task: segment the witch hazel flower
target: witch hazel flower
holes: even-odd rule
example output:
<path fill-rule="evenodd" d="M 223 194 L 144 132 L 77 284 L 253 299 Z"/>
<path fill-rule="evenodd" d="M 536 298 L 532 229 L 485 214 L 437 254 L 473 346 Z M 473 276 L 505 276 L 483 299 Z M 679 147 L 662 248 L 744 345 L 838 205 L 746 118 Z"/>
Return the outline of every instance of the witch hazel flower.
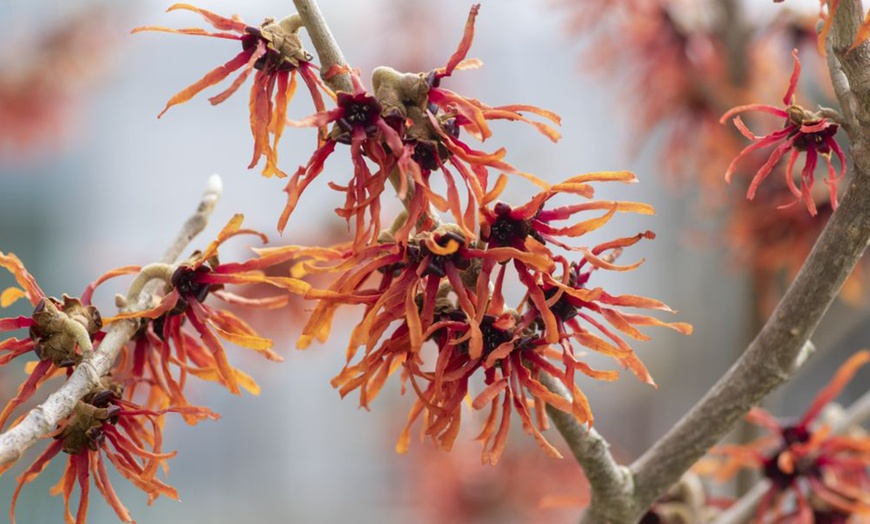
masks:
<path fill-rule="evenodd" d="M 241 227 L 244 215 L 236 214 L 207 247 L 176 266 L 159 268 L 166 283 L 165 294 L 157 305 L 144 311 L 127 311 L 105 320 L 110 322 L 126 318 L 139 318 L 148 324 L 133 346 L 132 380 L 140 378 L 147 369 L 152 375 L 161 375 L 165 381 L 167 395 L 174 405 L 188 405 L 181 392 L 187 374 L 222 384 L 233 394 L 239 394 L 242 387 L 255 395 L 260 390 L 251 378 L 231 365 L 221 340 L 252 350 L 271 361 L 279 362 L 283 358 L 271 350 L 274 342 L 260 336 L 245 321 L 223 308 L 205 302 L 212 295 L 224 303 L 260 308 L 282 307 L 288 303 L 287 291 L 303 294 L 309 286 L 298 279 L 266 275 L 264 271 L 271 260 L 259 258 L 237 263 L 219 263 L 218 248 L 230 238 L 241 235 L 254 235 L 265 242 L 267 238 L 262 233 Z M 278 289 L 279 293 L 264 299 L 247 299 L 223 288 L 227 285 L 245 286 L 265 284 Z M 174 379 L 169 365 L 179 367 L 179 379 Z M 147 362 L 159 362 L 163 373 L 153 373 L 157 368 Z"/>
<path fill-rule="evenodd" d="M 797 200 L 790 205 L 802 200 L 811 215 L 816 216 L 817 210 L 812 193 L 819 156 L 825 159 L 828 175 L 824 182 L 828 185 L 833 208 L 837 206 L 837 185 L 846 173 L 846 160 L 844 152 L 834 138 L 840 126 L 821 111 L 811 112 L 795 103 L 794 96 L 801 69 L 796 49 L 792 52 L 794 67 L 786 93 L 783 99 L 783 107 L 759 104 L 751 104 L 732 108 L 721 117 L 720 124 L 734 116 L 733 122 L 742 135 L 755 142 L 745 148 L 733 159 L 726 172 L 726 181 L 730 182 L 739 162 L 759 150 L 776 145 L 765 162 L 754 176 L 747 191 L 747 199 L 753 199 L 759 186 L 772 171 L 782 158 L 788 155 L 785 173 L 786 185 Z M 739 114 L 747 111 L 759 111 L 785 118 L 782 128 L 762 136 L 754 134 L 743 122 Z M 801 153 L 805 154 L 804 166 L 801 172 L 800 189 L 795 183 L 793 169 Z M 839 174 L 835 171 L 831 157 L 832 153 L 837 155 L 840 165 Z"/>
<path fill-rule="evenodd" d="M 870 477 L 867 469 L 870 464 L 870 439 L 865 435 L 836 435 L 830 426 L 818 420 L 824 408 L 836 398 L 858 371 L 870 361 L 870 351 L 864 350 L 854 354 L 842 365 L 833 378 L 817 395 L 808 409 L 798 420 L 779 420 L 759 408 L 753 408 L 747 416 L 747 420 L 767 430 L 768 434 L 746 445 L 725 445 L 713 449 L 713 454 L 726 457 L 724 464 L 717 464 L 715 477 L 725 481 L 742 468 L 756 468 L 770 481 L 770 487 L 761 501 L 756 514 L 756 522 L 785 522 L 805 523 L 818 522 L 847 522 L 850 516 L 865 516 L 870 513 Z"/>
<path fill-rule="evenodd" d="M 331 91 L 321 82 L 316 73 L 317 67 L 310 62 L 314 58 L 303 49 L 297 33 L 302 24 L 297 14 L 278 21 L 269 17 L 259 26 L 249 26 L 236 15 L 227 18 L 189 4 L 179 3 L 171 6 L 167 11 L 186 10 L 197 13 L 218 31 L 212 32 L 197 28 L 172 29 L 160 26 L 147 26 L 135 28 L 132 32 L 157 31 L 238 40 L 242 45 L 242 51 L 229 61 L 207 73 L 204 77 L 173 96 L 158 117 L 162 116 L 171 106 L 186 102 L 205 89 L 219 83 L 236 71 L 242 70 L 227 89 L 209 98 L 211 105 L 221 104 L 238 90 L 252 72 L 256 69 L 249 102 L 251 131 L 254 138 L 254 154 L 248 169 L 257 165 L 261 157 L 266 157 L 266 165 L 262 173 L 266 177 L 287 177 L 277 166 L 277 149 L 287 121 L 287 107 L 296 90 L 298 73 L 307 86 L 315 107 L 319 112 L 325 108 L 321 91 L 332 97 Z"/>
<path fill-rule="evenodd" d="M 149 410 L 122 399 L 123 388 L 115 383 L 106 383 L 88 394 L 76 404 L 71 414 L 59 423 L 56 431 L 52 434 L 53 440 L 28 468 L 17 478 L 17 486 L 12 496 L 9 518 L 12 523 L 16 523 L 15 512 L 16 502 L 24 486 L 32 481 L 62 452 L 68 457 L 61 480 L 51 490 L 52 495 L 62 494 L 67 523 L 86 524 L 90 501 L 91 481 L 122 522 L 134 522 L 129 511 L 117 495 L 108 473 L 109 466 L 113 467 L 126 479 L 136 487 L 147 494 L 149 505 L 161 495 L 177 500 L 177 491 L 158 477 L 158 470 L 168 471 L 166 462 L 177 453 L 162 451 L 163 414 L 174 412 L 201 419 L 217 420 L 219 416 L 206 408 L 194 407 L 171 407 L 156 411 Z M 80 491 L 79 502 L 74 518 L 70 510 L 72 493 L 77 484 Z"/>

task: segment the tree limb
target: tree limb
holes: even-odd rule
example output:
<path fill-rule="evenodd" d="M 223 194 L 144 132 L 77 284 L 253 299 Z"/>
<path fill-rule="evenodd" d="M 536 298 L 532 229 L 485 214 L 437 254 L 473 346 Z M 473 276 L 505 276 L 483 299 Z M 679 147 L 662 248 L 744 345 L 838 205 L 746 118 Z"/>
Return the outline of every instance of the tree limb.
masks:
<path fill-rule="evenodd" d="M 79 400 L 99 385 L 101 378 L 109 372 L 121 350 L 140 327 L 138 319 L 118 320 L 112 324 L 105 337 L 94 351 L 85 354 L 83 360 L 63 385 L 40 405 L 32 409 L 17 425 L 0 435 L 0 472 L 5 471 L 42 437 L 55 430 L 57 424 L 70 414 Z M 222 182 L 216 174 L 209 178 L 204 194 L 197 210 L 187 221 L 177 237 L 164 254 L 161 262 L 168 264 L 176 260 L 195 236 L 204 229 L 222 190 Z M 164 282 L 158 279 L 144 287 L 135 304 L 130 304 L 127 311 L 140 311 L 150 307 L 154 291 Z"/>

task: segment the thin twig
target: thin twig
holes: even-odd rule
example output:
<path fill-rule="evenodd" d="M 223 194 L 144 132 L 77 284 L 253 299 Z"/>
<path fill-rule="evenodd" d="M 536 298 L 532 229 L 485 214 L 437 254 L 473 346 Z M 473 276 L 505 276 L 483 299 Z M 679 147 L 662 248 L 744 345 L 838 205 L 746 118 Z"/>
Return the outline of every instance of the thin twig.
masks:
<path fill-rule="evenodd" d="M 619 465 L 611 455 L 607 441 L 594 429 L 581 425 L 573 415 L 555 408 L 548 404 L 546 410 L 577 461 L 582 467 L 590 485 L 593 504 L 597 500 L 630 497 L 633 490 L 632 478 L 629 469 Z M 549 374 L 542 374 L 540 380 L 549 390 L 570 400 L 571 394 L 563 384 Z"/>
<path fill-rule="evenodd" d="M 752 520 L 758 506 L 765 494 L 769 491 L 771 483 L 768 479 L 763 479 L 758 482 L 742 497 L 735 503 L 717 517 L 713 524 L 743 524 Z"/>
<path fill-rule="evenodd" d="M 329 87 L 335 91 L 352 92 L 353 88 L 349 75 L 345 73 L 333 75 L 329 77 L 324 76 L 334 65 L 343 66 L 347 64 L 316 2 L 311 0 L 293 0 L 296 8 L 312 41 L 319 59 L 321 68 L 321 75 Z"/>
<path fill-rule="evenodd" d="M 870 417 L 870 391 L 867 391 L 849 406 L 841 416 L 833 424 L 832 430 L 836 434 L 841 434 L 846 432 L 851 428 L 859 426 L 866 422 Z"/>
<path fill-rule="evenodd" d="M 70 414 L 78 401 L 100 384 L 100 379 L 110 371 L 120 351 L 135 333 L 139 325 L 138 319 L 119 320 L 112 324 L 103 340 L 90 356 L 86 355 L 66 382 L 43 403 L 34 408 L 14 427 L 0 435 L 0 472 L 8 468 L 42 437 L 54 430 L 61 421 Z M 214 174 L 209 180 L 201 202 L 195 214 L 188 219 L 177 238 L 164 254 L 161 262 L 173 263 L 196 235 L 204 229 L 222 190 L 220 178 Z M 145 309 L 151 305 L 152 293 L 163 281 L 158 279 L 152 283 L 157 285 L 146 285 L 135 304 L 129 305 L 128 310 L 136 311 Z"/>

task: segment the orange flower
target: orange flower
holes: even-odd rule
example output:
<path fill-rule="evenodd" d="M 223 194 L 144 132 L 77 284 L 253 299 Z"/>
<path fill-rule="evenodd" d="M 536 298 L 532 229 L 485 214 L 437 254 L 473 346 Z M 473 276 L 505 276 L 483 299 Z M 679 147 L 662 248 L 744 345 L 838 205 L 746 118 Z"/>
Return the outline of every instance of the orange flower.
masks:
<path fill-rule="evenodd" d="M 424 104 L 403 108 L 402 113 L 406 118 L 405 145 L 397 166 L 405 178 L 412 180 L 417 191 L 409 206 L 410 212 L 408 224 L 414 224 L 429 202 L 442 212 L 450 211 L 459 227 L 470 239 L 475 220 L 474 213 L 475 205 L 483 199 L 488 186 L 488 167 L 523 176 L 543 187 L 547 185 L 534 177 L 521 172 L 503 160 L 507 152 L 502 148 L 490 153 L 473 149 L 460 136 L 463 131 L 481 142 L 493 136 L 488 122 L 495 120 L 520 121 L 531 125 L 554 142 L 560 138 L 560 133 L 548 124 L 530 120 L 522 113 L 532 113 L 558 125 L 561 118 L 554 113 L 534 106 L 518 104 L 495 107 L 488 106 L 479 100 L 465 97 L 441 86 L 441 82 L 456 70 L 476 68 L 482 65 L 479 60 L 466 58 L 474 37 L 474 24 L 480 4 L 471 7 L 462 39 L 444 67 L 429 72 L 425 77 L 426 86 Z M 448 194 L 446 199 L 433 193 L 429 183 L 432 172 L 441 170 L 447 185 Z M 466 209 L 462 211 L 453 169 L 467 188 Z M 398 73 L 381 67 L 381 77 L 389 77 Z M 396 238 L 404 238 L 405 230 L 399 230 Z M 386 103 L 385 107 L 388 111 L 392 106 Z"/>
<path fill-rule="evenodd" d="M 705 19 L 707 6 L 700 3 L 678 3 L 671 0 L 621 0 L 617 1 L 586 0 L 582 2 L 562 1 L 565 13 L 570 17 L 569 28 L 572 34 L 592 42 L 582 61 L 584 71 L 593 71 L 609 82 L 624 87 L 618 88 L 621 95 L 632 102 L 623 107 L 635 144 L 632 149 L 637 149 L 652 136 L 664 136 L 659 155 L 664 171 L 673 176 L 701 176 L 701 183 L 710 180 L 717 165 L 710 162 L 709 153 L 720 154 L 723 148 L 731 149 L 734 139 L 717 125 L 722 103 L 735 95 L 730 91 L 725 64 L 725 46 L 721 45 L 713 31 L 699 22 Z"/>
<path fill-rule="evenodd" d="M 829 189 L 831 204 L 835 210 L 837 203 L 837 184 L 846 174 L 846 156 L 834 138 L 839 128 L 837 124 L 816 113 L 811 113 L 794 103 L 794 95 L 801 69 L 797 51 L 793 49 L 794 69 L 783 102 L 786 106 L 782 108 L 760 104 L 745 105 L 732 108 L 720 118 L 721 123 L 734 116 L 734 124 L 745 137 L 755 142 L 742 150 L 733 160 L 727 169 L 725 177 L 729 183 L 738 162 L 757 150 L 780 143 L 771 153 L 768 159 L 756 173 L 747 191 L 747 198 L 753 199 L 759 186 L 783 157 L 788 153 L 785 175 L 786 185 L 797 200 L 788 205 L 803 201 L 810 214 L 816 216 L 817 210 L 811 193 L 819 155 L 825 158 L 828 170 L 828 177 L 825 181 Z M 785 118 L 783 127 L 764 136 L 755 135 L 742 122 L 739 113 L 752 110 L 759 111 Z M 796 187 L 792 173 L 794 164 L 802 151 L 806 156 L 801 176 L 801 188 Z M 840 173 L 836 176 L 831 158 L 831 152 L 836 154 L 840 162 Z"/>
<path fill-rule="evenodd" d="M 158 31 L 240 40 L 243 49 L 233 59 L 209 72 L 201 79 L 173 96 L 158 117 L 162 116 L 171 106 L 188 101 L 201 91 L 222 81 L 235 71 L 243 70 L 227 89 L 209 99 L 213 106 L 223 102 L 237 90 L 253 70 L 257 69 L 250 94 L 250 122 L 254 143 L 253 159 L 247 168 L 253 168 L 264 155 L 267 163 L 262 173 L 266 177 L 287 175 L 277 167 L 277 148 L 286 124 L 287 107 L 295 92 L 297 71 L 305 82 L 317 111 L 325 108 L 319 89 L 331 95 L 315 73 L 311 55 L 304 51 L 297 33 L 301 23 L 297 15 L 279 21 L 269 18 L 257 27 L 247 25 L 236 16 L 225 18 L 209 11 L 179 2 L 166 11 L 182 9 L 198 13 L 219 32 L 210 32 L 197 28 L 175 29 L 158 26 L 137 27 L 133 32 Z M 269 145 L 270 134 L 274 141 Z"/>
<path fill-rule="evenodd" d="M 56 21 L 50 21 L 34 12 L 31 22 L 36 30 L 21 31 L 19 35 L 27 37 L 15 42 L 17 35 L 7 34 L 5 46 L 16 51 L 7 57 L 12 59 L 12 63 L 6 60 L 0 74 L 0 112 L 3 116 L 0 122 L 0 156 L 5 160 L 38 152 L 41 158 L 66 142 L 86 98 L 95 93 L 92 88 L 101 75 L 107 57 L 121 48 L 115 34 L 116 20 L 111 8 L 84 3 L 75 6 Z"/>
<path fill-rule="evenodd" d="M 162 452 L 162 414 L 176 412 L 199 418 L 219 419 L 216 414 L 204 408 L 170 408 L 158 411 L 149 411 L 121 399 L 118 386 L 111 386 L 91 393 L 77 403 L 71 415 L 61 422 L 53 435 L 54 440 L 24 473 L 18 477 L 18 484 L 12 496 L 9 519 L 15 524 L 15 504 L 23 486 L 36 478 L 61 450 L 69 455 L 65 471 L 60 481 L 50 492 L 54 495 L 63 493 L 66 521 L 81 524 L 86 522 L 89 503 L 90 477 L 94 478 L 94 484 L 122 522 L 133 522 L 129 512 L 120 500 L 111 484 L 106 465 L 106 459 L 128 480 L 147 494 L 149 504 L 161 495 L 178 500 L 176 490 L 156 477 L 157 469 L 176 454 Z M 75 519 L 70 512 L 70 498 L 77 482 L 80 490 L 79 503 Z"/>
<path fill-rule="evenodd" d="M 372 93 L 366 92 L 356 72 L 351 73 L 353 93 L 340 93 L 337 108 L 310 116 L 296 125 L 334 125 L 327 141 L 314 152 L 306 166 L 300 168 L 287 184 L 288 202 L 279 222 L 279 230 L 283 230 L 303 191 L 323 170 L 325 161 L 333 152 L 337 143 L 350 143 L 354 177 L 345 185 L 331 186 L 347 193 L 345 205 L 336 211 L 346 219 L 356 218 L 355 244 L 360 245 L 365 238 L 375 239 L 379 231 L 380 195 L 388 177 L 400 175 L 397 190 L 400 198 L 407 199 L 409 214 L 404 226 L 393 232 L 395 239 L 401 242 L 409 237 L 412 229 L 426 214 L 431 205 L 441 212 L 450 212 L 467 239 L 473 238 L 476 205 L 483 197 L 487 188 L 489 168 L 523 175 L 542 186 L 547 185 L 534 177 L 520 173 L 504 160 L 506 150 L 488 153 L 472 149 L 459 137 L 462 131 L 482 141 L 492 136 L 488 122 L 495 120 L 521 121 L 530 124 L 553 141 L 559 140 L 559 133 L 549 125 L 528 119 L 523 113 L 532 113 L 558 124 L 561 119 L 553 113 L 530 105 L 512 105 L 491 107 L 475 99 L 470 99 L 441 87 L 441 81 L 458 69 L 479 67 L 480 61 L 465 58 L 472 43 L 475 19 L 480 5 L 471 8 L 462 40 L 445 67 L 425 73 L 402 73 L 386 67 L 377 68 L 372 75 Z M 447 197 L 435 193 L 430 186 L 430 176 L 440 170 L 447 185 Z M 466 202 L 463 210 L 457 182 L 457 174 L 466 188 Z M 366 157 L 378 166 L 374 174 L 367 163 Z M 366 222 L 366 212 L 371 218 Z"/>
<path fill-rule="evenodd" d="M 855 354 L 842 365 L 830 383 L 821 390 L 803 416 L 796 422 L 781 422 L 759 408 L 753 408 L 747 416 L 748 420 L 768 430 L 770 434 L 744 446 L 718 446 L 712 453 L 726 457 L 724 467 L 718 467 L 717 478 L 726 480 L 741 468 L 756 468 L 771 481 L 771 486 L 758 508 L 757 515 L 759 522 L 768 522 L 767 517 L 772 516 L 779 522 L 787 508 L 797 506 L 789 521 L 798 523 L 829 522 L 822 517 L 835 518 L 830 522 L 845 522 L 845 518 L 854 514 L 864 515 L 870 512 L 870 477 L 867 469 L 870 464 L 870 438 L 862 436 L 831 435 L 831 427 L 814 423 L 824 407 L 836 398 L 860 367 L 870 362 L 870 351 L 864 350 Z"/>
<path fill-rule="evenodd" d="M 450 454 L 440 453 L 431 446 L 416 447 L 399 466 L 398 497 L 402 504 L 411 506 L 418 521 L 470 523 L 495 522 L 569 522 L 575 519 L 580 509 L 588 504 L 590 498 L 588 482 L 574 461 L 552 459 L 537 452 L 532 446 L 512 446 L 501 460 L 497 469 L 478 464 L 473 458 L 474 451 L 470 442 L 460 439 Z"/>

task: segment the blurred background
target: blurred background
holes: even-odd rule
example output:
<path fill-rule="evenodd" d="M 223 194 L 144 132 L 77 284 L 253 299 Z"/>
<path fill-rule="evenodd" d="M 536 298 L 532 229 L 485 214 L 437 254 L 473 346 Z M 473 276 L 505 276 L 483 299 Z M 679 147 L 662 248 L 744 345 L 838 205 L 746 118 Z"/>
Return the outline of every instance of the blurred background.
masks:
<path fill-rule="evenodd" d="M 343 222 L 332 213 L 333 192 L 319 179 L 298 206 L 283 237 L 273 233 L 285 201 L 284 182 L 245 169 L 251 150 L 246 88 L 215 108 L 202 95 L 155 118 L 170 97 L 237 53 L 237 42 L 162 33 L 128 34 L 135 26 L 205 27 L 199 16 L 186 12 L 163 13 L 171 2 L 32 1 L 0 1 L 0 224 L 0 250 L 17 254 L 49 295 L 80 294 L 88 282 L 112 267 L 156 261 L 196 205 L 210 173 L 223 177 L 224 193 L 207 231 L 191 247 L 203 247 L 235 212 L 244 212 L 247 226 L 269 233 L 275 243 L 308 244 L 349 238 Z M 669 428 L 726 370 L 753 335 L 771 292 L 746 259 L 745 245 L 730 241 L 733 228 L 724 195 L 742 192 L 721 180 L 726 166 L 691 142 L 677 154 L 699 160 L 688 171 L 718 173 L 701 184 L 673 171 L 661 157 L 671 144 L 672 129 L 646 121 L 657 87 L 677 84 L 664 67 L 638 87 L 611 63 L 626 58 L 613 51 L 639 44 L 626 34 L 603 33 L 595 19 L 577 17 L 600 1 L 483 0 L 471 55 L 485 62 L 482 70 L 457 72 L 446 84 L 449 88 L 492 105 L 523 103 L 547 108 L 562 116 L 562 140 L 554 145 L 529 127 L 496 123 L 490 151 L 505 145 L 511 164 L 552 182 L 588 171 L 631 169 L 639 175 L 640 184 L 597 187 L 597 197 L 653 203 L 657 216 L 622 216 L 584 241 L 590 244 L 651 229 L 658 237 L 626 250 L 621 261 L 647 260 L 634 272 L 595 275 L 596 283 L 612 293 L 630 293 L 659 298 L 680 312 L 674 319 L 694 324 L 695 335 L 685 338 L 666 330 L 647 330 L 654 341 L 633 345 L 659 385 L 655 390 L 626 375 L 614 384 L 578 379 L 594 407 L 597 429 L 610 440 L 619 459 L 630 462 Z M 359 312 L 341 317 L 329 343 L 300 352 L 294 348 L 308 306 L 298 302 L 290 315 L 257 315 L 252 322 L 275 341 L 284 363 L 270 363 L 231 349 L 230 359 L 260 382 L 262 395 L 234 397 L 212 384 L 197 384 L 188 397 L 219 412 L 223 420 L 187 427 L 179 418 L 166 424 L 164 448 L 179 450 L 168 477 L 184 502 L 161 499 L 147 509 L 144 495 L 120 478 L 113 485 L 138 522 L 445 522 L 574 522 L 585 499 L 583 478 L 573 461 L 548 459 L 518 427 L 499 466 L 480 468 L 474 424 L 467 424 L 453 454 L 438 453 L 430 442 L 415 442 L 406 457 L 392 451 L 412 401 L 393 384 L 366 413 L 353 395 L 341 401 L 328 382 L 343 366 L 345 339 Z M 318 1 L 346 56 L 365 78 L 379 64 L 411 72 L 443 66 L 461 38 L 469 2 L 410 2 L 402 0 Z M 777 414 L 798 414 L 849 353 L 870 345 L 867 301 L 859 290 L 849 300 L 836 303 L 814 338 L 819 353 L 793 382 L 772 395 L 767 407 Z M 18 522 L 58 522 L 62 500 L 46 495 L 63 470 L 56 463 L 25 489 L 17 507 Z M 292 13 L 292 2 L 204 0 L 197 5 L 225 15 L 237 13 L 250 24 Z M 285 172 L 306 161 L 315 145 L 311 131 L 288 129 L 279 152 Z M 780 43 L 768 76 L 770 97 L 760 101 L 778 105 L 791 66 L 790 47 Z M 776 19 L 783 7 L 752 1 L 745 15 L 760 25 Z M 0 378 L 1 398 L 11 398 L 23 375 L 23 363 L 14 363 Z M 7 503 L 27 459 L 0 479 L 0 501 Z M 525 201 L 535 187 L 517 178 L 502 197 L 507 201 Z M 114 522 L 114 514 L 94 492 L 90 522 Z M 95 301 L 107 311 L 127 281 L 101 289 Z M 290 106 L 290 119 L 300 119 L 314 111 L 306 97 L 299 95 Z M 795 13 L 814 19 L 818 2 L 788 2 Z M 870 377 L 864 373 L 842 399 L 855 398 Z M 336 160 L 326 164 L 329 180 L 345 180 Z M 242 255 L 247 240 L 238 241 L 223 256 Z M 0 274 L 0 290 L 12 281 Z"/>

